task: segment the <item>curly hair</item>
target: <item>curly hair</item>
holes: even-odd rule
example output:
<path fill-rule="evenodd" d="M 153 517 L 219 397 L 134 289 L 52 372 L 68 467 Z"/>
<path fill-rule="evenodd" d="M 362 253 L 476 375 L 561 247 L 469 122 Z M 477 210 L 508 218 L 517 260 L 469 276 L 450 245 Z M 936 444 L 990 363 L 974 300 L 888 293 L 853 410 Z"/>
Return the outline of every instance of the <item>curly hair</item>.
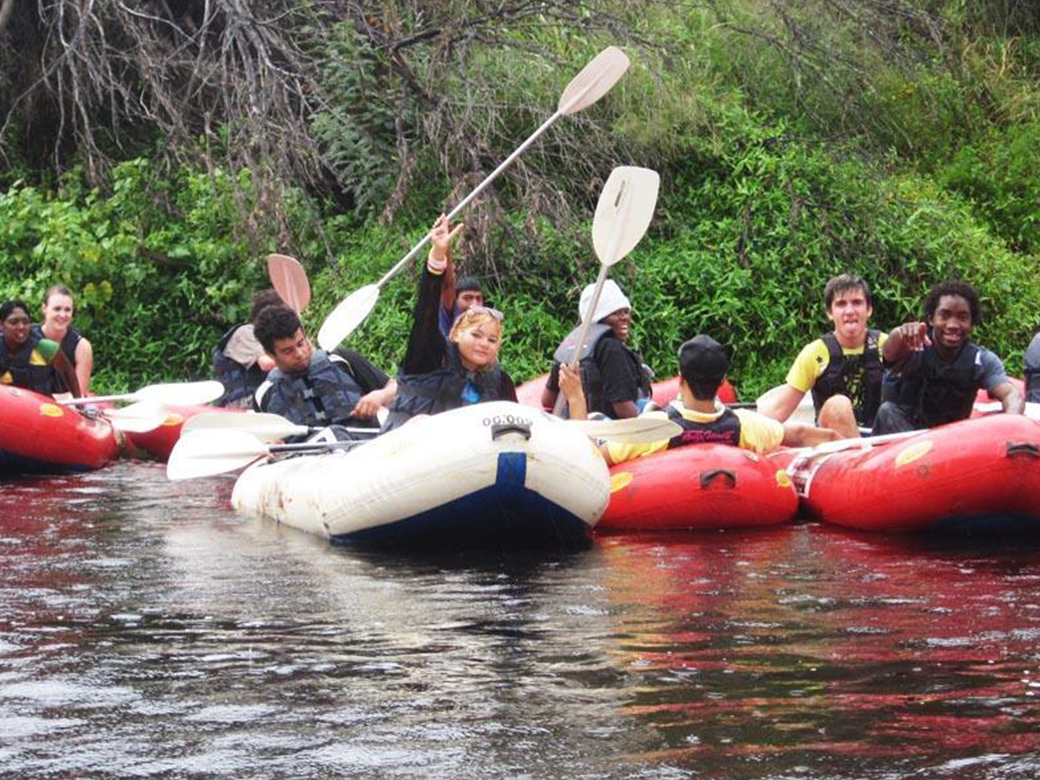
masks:
<path fill-rule="evenodd" d="M 932 287 L 924 301 L 925 320 L 930 323 L 938 307 L 940 299 L 944 296 L 957 296 L 963 298 L 969 305 L 973 327 L 981 322 L 981 306 L 978 293 L 972 285 L 962 281 L 945 281 Z"/>
<path fill-rule="evenodd" d="M 293 337 L 302 327 L 300 319 L 294 310 L 284 305 L 271 305 L 262 309 L 258 315 L 254 324 L 254 335 L 268 354 L 275 355 L 275 340 Z"/>

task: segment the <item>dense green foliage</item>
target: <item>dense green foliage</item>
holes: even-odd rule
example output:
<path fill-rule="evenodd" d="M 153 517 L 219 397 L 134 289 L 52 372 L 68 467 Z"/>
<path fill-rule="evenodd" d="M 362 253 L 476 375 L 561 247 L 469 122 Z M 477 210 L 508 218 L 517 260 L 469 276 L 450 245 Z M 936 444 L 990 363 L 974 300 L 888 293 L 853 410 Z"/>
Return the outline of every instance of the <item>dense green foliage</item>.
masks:
<path fill-rule="evenodd" d="M 587 114 L 562 121 L 528 155 L 528 175 L 558 180 L 571 208 L 587 218 L 576 226 L 525 208 L 516 182 L 502 184 L 497 204 L 457 246 L 457 261 L 487 277 L 491 301 L 508 315 L 502 362 L 519 379 L 544 372 L 557 341 L 576 323 L 578 293 L 597 273 L 587 229 L 598 188 L 613 164 L 643 164 L 660 170 L 663 182 L 657 217 L 643 243 L 613 273 L 634 301 L 636 344 L 660 376 L 673 374 L 676 346 L 695 332 L 709 332 L 733 348 L 735 381 L 746 398 L 781 380 L 799 347 L 828 328 L 820 297 L 827 278 L 841 271 L 860 273 L 874 286 L 876 326 L 886 328 L 918 316 L 927 287 L 949 277 L 965 278 L 982 290 L 985 319 L 976 336 L 1019 371 L 1021 354 L 1040 316 L 1040 29 L 1011 2 L 1003 15 L 977 15 L 969 3 L 915 3 L 940 32 L 926 35 L 908 21 L 885 20 L 872 39 L 848 19 L 828 20 L 824 0 L 783 3 L 720 1 L 688 7 L 650 4 L 635 31 L 656 45 L 630 49 L 634 67 L 614 92 Z M 330 89 L 342 93 L 350 132 L 318 115 L 316 131 L 347 200 L 321 202 L 293 189 L 285 206 L 289 233 L 261 238 L 240 229 L 256 207 L 248 173 L 234 178 L 186 164 L 173 171 L 140 157 L 115 166 L 106 189 L 86 189 L 74 170 L 52 190 L 16 181 L 0 199 L 0 296 L 25 296 L 36 306 L 50 283 L 64 282 L 79 293 L 77 323 L 96 344 L 98 389 L 129 387 L 151 380 L 206 376 L 212 347 L 224 328 L 246 316 L 250 293 L 266 285 L 263 253 L 278 250 L 298 256 L 309 270 L 315 296 L 305 318 L 312 331 L 344 294 L 381 276 L 464 189 L 433 172 L 443 148 L 411 148 L 407 174 L 415 183 L 392 224 L 381 213 L 404 163 L 392 141 L 395 118 L 371 92 L 393 88 L 374 48 L 339 28 L 334 48 L 341 63 L 324 73 Z M 480 127 L 481 105 L 459 110 L 481 138 L 498 137 L 498 145 L 473 152 L 496 162 L 552 111 L 559 88 L 605 41 L 592 36 L 564 44 L 544 31 L 515 33 L 554 47 L 561 63 L 556 74 L 519 68 L 516 51 L 487 50 L 466 60 L 458 77 L 495 79 L 494 126 Z M 390 369 L 401 356 L 410 321 L 414 273 L 393 280 L 350 345 Z M 797 21 L 835 55 L 823 82 L 813 52 L 775 45 Z M 583 174 L 592 160 L 599 180 Z M 943 47 L 928 43 L 941 32 Z"/>

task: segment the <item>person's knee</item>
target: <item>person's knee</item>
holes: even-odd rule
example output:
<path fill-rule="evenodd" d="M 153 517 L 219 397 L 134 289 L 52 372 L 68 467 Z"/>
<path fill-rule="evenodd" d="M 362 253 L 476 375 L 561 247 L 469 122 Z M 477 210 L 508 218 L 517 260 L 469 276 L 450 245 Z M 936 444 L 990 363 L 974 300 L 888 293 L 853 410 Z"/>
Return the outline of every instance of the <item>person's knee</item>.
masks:
<path fill-rule="evenodd" d="M 853 437 L 858 435 L 858 425 L 853 406 L 849 398 L 843 395 L 835 395 L 828 399 L 823 405 L 818 416 L 818 423 L 820 427 L 829 428 L 836 431 L 844 437 Z"/>

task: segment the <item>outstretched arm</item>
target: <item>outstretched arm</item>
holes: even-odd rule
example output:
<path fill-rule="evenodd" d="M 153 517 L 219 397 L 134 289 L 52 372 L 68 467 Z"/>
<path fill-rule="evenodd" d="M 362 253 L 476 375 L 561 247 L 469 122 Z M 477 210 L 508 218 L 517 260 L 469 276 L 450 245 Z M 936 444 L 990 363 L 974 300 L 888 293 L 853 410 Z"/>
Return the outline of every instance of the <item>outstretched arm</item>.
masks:
<path fill-rule="evenodd" d="M 928 333 L 928 325 L 923 322 L 907 322 L 892 330 L 882 349 L 882 354 L 885 364 L 890 366 L 899 363 L 913 352 L 920 351 L 932 343 Z"/>

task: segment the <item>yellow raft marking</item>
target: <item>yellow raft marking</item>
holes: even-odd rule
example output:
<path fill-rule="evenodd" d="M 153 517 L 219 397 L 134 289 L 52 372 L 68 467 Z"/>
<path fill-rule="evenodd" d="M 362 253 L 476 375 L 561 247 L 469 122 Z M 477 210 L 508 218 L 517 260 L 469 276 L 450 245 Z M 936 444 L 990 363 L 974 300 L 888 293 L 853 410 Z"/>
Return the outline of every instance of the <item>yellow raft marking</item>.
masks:
<path fill-rule="evenodd" d="M 611 483 L 610 492 L 613 493 L 623 489 L 629 485 L 634 479 L 632 472 L 622 471 L 611 475 Z"/>
<path fill-rule="evenodd" d="M 62 417 L 64 413 L 63 409 L 57 405 L 48 403 L 40 404 L 39 410 L 41 415 L 55 418 Z"/>
<path fill-rule="evenodd" d="M 929 452 L 933 447 L 933 441 L 927 440 L 910 446 L 899 453 L 895 461 L 895 467 L 898 468 L 919 459 Z"/>
<path fill-rule="evenodd" d="M 182 424 L 186 419 L 180 414 L 174 412 L 170 412 L 162 424 L 164 426 L 176 426 Z"/>
<path fill-rule="evenodd" d="M 792 481 L 789 475 L 785 469 L 779 469 L 776 473 L 776 480 L 778 487 L 785 489 L 791 488 Z"/>

